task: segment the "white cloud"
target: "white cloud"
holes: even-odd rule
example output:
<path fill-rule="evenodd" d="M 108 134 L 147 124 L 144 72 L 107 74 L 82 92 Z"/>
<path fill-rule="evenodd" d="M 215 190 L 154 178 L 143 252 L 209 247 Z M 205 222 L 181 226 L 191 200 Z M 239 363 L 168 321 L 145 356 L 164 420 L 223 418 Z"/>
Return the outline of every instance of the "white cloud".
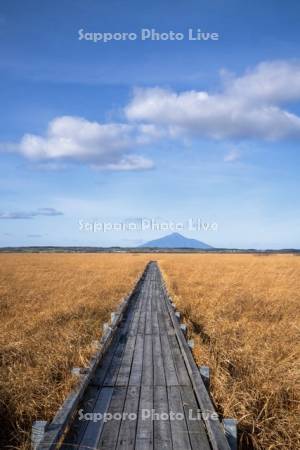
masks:
<path fill-rule="evenodd" d="M 118 162 L 105 164 L 104 166 L 100 164 L 93 164 L 92 167 L 96 169 L 106 169 L 114 171 L 118 171 L 139 170 L 146 170 L 154 168 L 154 163 L 150 160 L 141 156 L 137 155 L 127 155 L 119 160 Z"/>
<path fill-rule="evenodd" d="M 279 104 L 290 101 L 295 101 L 300 99 L 300 63 L 295 61 L 272 61 L 270 62 L 263 62 L 257 65 L 254 70 L 248 71 L 244 76 L 233 79 L 231 83 L 227 86 L 228 93 L 246 98 L 251 101 L 260 101 Z"/>
<path fill-rule="evenodd" d="M 62 212 L 57 210 L 54 208 L 40 208 L 34 211 L 15 211 L 11 212 L 3 211 L 5 212 L 0 211 L 0 220 L 11 220 L 28 219 L 32 219 L 39 216 L 48 216 L 53 217 L 58 216 L 62 216 L 63 214 Z"/>
<path fill-rule="evenodd" d="M 145 170 L 153 168 L 153 162 L 140 154 L 141 148 L 166 139 L 173 139 L 183 143 L 196 137 L 215 139 L 256 139 L 275 140 L 287 138 L 300 138 L 300 117 L 287 108 L 289 104 L 300 100 L 300 61 L 276 61 L 262 63 L 238 77 L 222 71 L 222 87 L 218 92 L 198 91 L 194 90 L 179 92 L 158 88 L 144 88 L 135 90 L 131 101 L 124 109 L 125 123 L 102 123 L 89 121 L 81 117 L 65 116 L 55 118 L 49 122 L 45 135 L 25 134 L 17 144 L 1 143 L 0 150 L 7 152 L 17 152 L 34 163 L 35 167 L 57 170 L 64 167 L 69 162 L 80 162 L 101 170 Z M 237 159 L 239 155 L 232 152 L 225 156 L 224 161 L 232 161 Z"/>
<path fill-rule="evenodd" d="M 170 136 L 198 136 L 216 139 L 237 138 L 253 138 L 273 140 L 291 137 L 300 137 L 300 117 L 282 108 L 280 104 L 300 100 L 300 62 L 280 62 L 261 63 L 253 70 L 248 72 L 242 77 L 227 76 L 222 92 L 213 94 L 205 91 L 187 91 L 179 93 L 159 88 L 141 89 L 135 90 L 133 98 L 125 110 L 126 117 L 132 123 L 139 122 L 166 127 Z"/>
<path fill-rule="evenodd" d="M 241 155 L 239 150 L 237 148 L 233 148 L 225 155 L 224 160 L 226 162 L 233 162 L 239 160 Z"/>
<path fill-rule="evenodd" d="M 149 141 L 149 132 L 153 127 L 146 126 L 145 131 L 139 132 L 138 128 L 129 124 L 112 123 L 104 124 L 96 122 L 91 122 L 83 118 L 68 116 L 63 116 L 56 118 L 49 123 L 46 135 L 42 136 L 31 134 L 24 135 L 20 142 L 14 146 L 14 150 L 17 151 L 29 159 L 37 162 L 46 161 L 46 165 L 52 161 L 78 161 L 86 163 L 98 168 L 113 170 L 144 170 L 152 167 L 153 163 L 144 157 L 131 154 L 131 149 L 136 147 L 144 141 Z"/>

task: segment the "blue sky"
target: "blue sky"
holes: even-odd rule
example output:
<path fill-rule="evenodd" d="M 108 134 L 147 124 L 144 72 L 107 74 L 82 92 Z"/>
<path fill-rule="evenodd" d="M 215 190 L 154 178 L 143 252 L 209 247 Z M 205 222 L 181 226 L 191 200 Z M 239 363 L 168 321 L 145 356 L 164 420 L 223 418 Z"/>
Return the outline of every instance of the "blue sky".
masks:
<path fill-rule="evenodd" d="M 46 1 L 28 0 L 21 8 L 18 0 L 2 0 L 0 7 L 0 115 L 0 245 L 135 245 L 167 233 L 149 230 L 98 232 L 80 231 L 79 220 L 88 223 L 121 223 L 143 218 L 152 218 L 160 222 L 185 222 L 191 218 L 199 218 L 207 223 L 217 223 L 217 230 L 204 231 L 182 230 L 183 234 L 220 247 L 265 248 L 300 247 L 299 167 L 300 115 L 300 77 L 299 32 L 300 6 L 298 1 L 278 2 L 271 0 L 242 2 L 237 0 L 187 1 L 128 1 L 64 0 Z M 78 39 L 80 28 L 87 32 L 110 33 L 125 32 L 138 34 L 135 41 L 92 42 Z M 159 32 L 175 31 L 185 34 L 182 41 L 141 41 L 140 30 L 144 28 L 153 28 Z M 186 34 L 189 28 L 209 33 L 219 33 L 219 41 L 189 41 Z"/>

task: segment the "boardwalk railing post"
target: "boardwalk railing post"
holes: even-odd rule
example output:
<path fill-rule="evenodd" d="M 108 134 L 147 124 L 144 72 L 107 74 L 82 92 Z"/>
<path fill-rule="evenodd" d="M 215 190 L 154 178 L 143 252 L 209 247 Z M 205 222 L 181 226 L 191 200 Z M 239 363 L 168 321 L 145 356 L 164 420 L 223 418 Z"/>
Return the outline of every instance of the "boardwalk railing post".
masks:
<path fill-rule="evenodd" d="M 187 340 L 189 341 L 187 342 L 190 349 L 192 350 L 194 347 L 194 339 L 189 339 L 191 340 Z"/>
<path fill-rule="evenodd" d="M 121 314 L 115 313 L 117 312 L 112 312 L 111 315 L 111 324 L 114 325 L 114 324 L 118 319 L 120 315 Z"/>
<path fill-rule="evenodd" d="M 109 330 L 110 328 L 109 323 L 105 322 L 104 324 L 103 322 L 103 334 L 106 334 Z"/>
<path fill-rule="evenodd" d="M 177 311 L 176 310 L 175 315 L 178 320 L 179 322 L 180 320 L 181 315 L 179 311 Z"/>
<path fill-rule="evenodd" d="M 36 450 L 41 442 L 43 440 L 47 424 L 47 421 L 38 420 L 40 421 L 35 421 L 32 426 L 31 443 L 32 450 Z"/>
<path fill-rule="evenodd" d="M 84 375 L 88 373 L 89 369 L 90 368 L 84 367 L 73 367 L 71 371 L 71 374 L 77 376 Z"/>
<path fill-rule="evenodd" d="M 203 380 L 207 390 L 209 391 L 210 387 L 210 368 L 207 366 L 200 366 L 199 369 L 200 374 Z"/>
<path fill-rule="evenodd" d="M 224 419 L 223 420 L 223 424 L 225 432 L 225 435 L 228 441 L 231 450 L 237 450 L 237 420 L 235 419 L 230 418 L 226 418 Z"/>
<path fill-rule="evenodd" d="M 185 337 L 187 336 L 187 326 L 186 324 L 182 324 L 181 323 L 180 328 L 182 332 Z"/>
<path fill-rule="evenodd" d="M 101 349 L 101 345 L 100 341 L 96 340 L 95 339 L 92 343 L 92 345 L 93 349 L 97 351 Z"/>

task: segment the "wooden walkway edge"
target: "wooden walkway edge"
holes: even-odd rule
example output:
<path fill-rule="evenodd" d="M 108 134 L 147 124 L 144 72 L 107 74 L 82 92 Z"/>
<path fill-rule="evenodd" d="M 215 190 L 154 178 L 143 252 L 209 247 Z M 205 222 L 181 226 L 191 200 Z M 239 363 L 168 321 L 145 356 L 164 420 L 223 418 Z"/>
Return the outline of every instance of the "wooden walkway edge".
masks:
<path fill-rule="evenodd" d="M 78 449 L 127 450 L 231 450 L 223 429 L 217 415 L 170 301 L 160 270 L 155 262 L 150 262 L 130 295 L 124 302 L 116 314 L 102 341 L 102 346 L 98 351 L 87 373 L 81 375 L 77 389 L 70 395 L 51 423 L 47 427 L 40 443 L 35 447 L 39 450 L 52 450 L 60 448 L 64 450 Z"/>

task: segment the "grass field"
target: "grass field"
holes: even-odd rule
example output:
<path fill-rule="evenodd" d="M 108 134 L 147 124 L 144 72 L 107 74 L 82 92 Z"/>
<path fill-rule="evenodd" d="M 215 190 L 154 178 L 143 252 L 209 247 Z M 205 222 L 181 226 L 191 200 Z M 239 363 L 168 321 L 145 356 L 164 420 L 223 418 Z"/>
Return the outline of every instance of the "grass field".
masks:
<path fill-rule="evenodd" d="M 274 255 L 270 256 L 248 255 L 229 255 L 174 255 L 161 258 L 161 265 L 178 308 L 183 312 L 196 341 L 195 355 L 198 363 L 210 365 L 213 373 L 212 384 L 213 396 L 220 412 L 229 417 L 234 417 L 239 420 L 240 440 L 240 449 L 288 449 L 295 450 L 300 448 L 300 269 L 300 258 L 292 255 Z"/>
<path fill-rule="evenodd" d="M 32 421 L 36 419 L 51 419 L 75 381 L 70 374 L 71 368 L 85 366 L 93 352 L 92 341 L 100 337 L 102 333 L 102 324 L 109 319 L 110 312 L 115 310 L 122 297 L 129 291 L 139 273 L 143 270 L 148 258 L 144 255 L 128 255 L 110 254 L 106 255 L 48 254 L 1 254 L 0 259 L 0 359 L 0 437 L 0 449 L 9 444 L 22 448 L 28 448 Z"/>
<path fill-rule="evenodd" d="M 292 255 L 274 255 L 270 256 L 209 254 L 189 255 L 160 254 L 155 256 L 160 264 L 178 308 L 182 311 L 196 342 L 195 355 L 199 363 L 212 367 L 212 393 L 219 412 L 239 419 L 241 449 L 300 449 L 299 420 L 299 401 L 300 373 L 299 360 L 300 258 Z M 93 352 L 92 341 L 100 337 L 102 324 L 132 286 L 136 278 L 152 255 L 98 254 L 1 254 L 0 259 L 0 391 L 1 449 L 7 443 L 23 449 L 28 448 L 30 424 L 36 419 L 51 419 L 74 382 L 69 372 L 73 366 L 84 366 Z"/>

